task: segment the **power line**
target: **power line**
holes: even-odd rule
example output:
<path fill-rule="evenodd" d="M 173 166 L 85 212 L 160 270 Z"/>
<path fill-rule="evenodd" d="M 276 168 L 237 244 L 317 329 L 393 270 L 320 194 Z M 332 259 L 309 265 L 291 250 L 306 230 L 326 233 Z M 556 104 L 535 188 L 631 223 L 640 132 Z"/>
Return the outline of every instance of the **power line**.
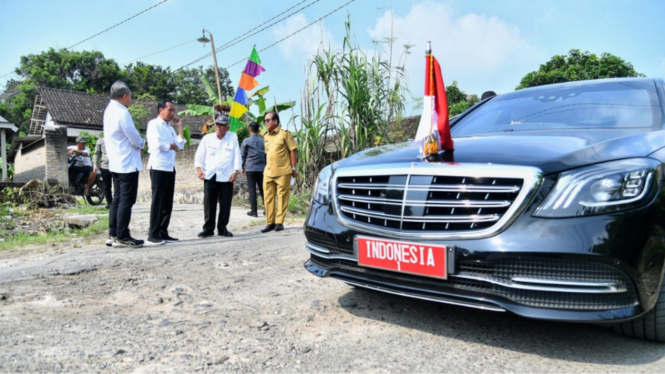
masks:
<path fill-rule="evenodd" d="M 12 74 L 15 74 L 15 71 L 11 71 L 13 72 L 10 72 L 4 75 L 0 76 L 0 78 L 2 78 L 8 76 Z"/>
<path fill-rule="evenodd" d="M 321 17 L 307 25 L 289 35 L 270 45 L 258 51 L 262 52 L 276 45 L 289 38 L 320 21 L 338 11 L 356 0 L 351 0 L 336 9 Z M 226 67 L 223 69 L 228 69 L 241 63 L 247 60 L 247 57 L 246 57 L 233 64 Z"/>
<path fill-rule="evenodd" d="M 191 40 L 174 46 L 157 52 L 138 58 L 128 62 L 122 63 L 123 65 L 132 63 L 136 61 L 162 53 L 176 48 L 193 42 L 197 42 L 196 38 L 195 40 Z"/>
<path fill-rule="evenodd" d="M 160 2 L 134 15 L 108 28 L 100 32 L 69 47 L 67 48 L 70 49 L 93 38 L 114 28 L 140 15 L 164 3 L 169 0 L 164 0 Z"/>
<path fill-rule="evenodd" d="M 301 11 L 322 0 L 316 0 L 307 5 L 298 9 L 284 17 L 262 28 L 261 26 L 273 20 L 295 8 L 309 0 L 303 0 L 286 10 L 251 29 L 243 34 L 236 37 L 215 50 L 215 52 L 219 52 L 232 46 L 275 25 Z M 196 63 L 213 55 L 211 52 L 175 70 L 177 71 Z M 259 30 L 252 33 L 252 31 L 256 30 L 259 29 Z"/>

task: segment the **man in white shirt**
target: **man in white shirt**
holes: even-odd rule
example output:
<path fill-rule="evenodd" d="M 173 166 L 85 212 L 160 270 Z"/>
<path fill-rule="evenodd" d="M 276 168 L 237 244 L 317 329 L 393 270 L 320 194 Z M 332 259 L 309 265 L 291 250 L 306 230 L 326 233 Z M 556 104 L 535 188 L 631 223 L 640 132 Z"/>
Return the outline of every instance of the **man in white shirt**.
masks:
<path fill-rule="evenodd" d="M 116 81 L 111 87 L 111 99 L 104 112 L 103 125 L 105 145 L 109 161 L 109 169 L 112 173 L 114 194 L 109 215 L 109 238 L 106 243 L 115 247 L 122 246 L 141 247 L 145 241 L 130 237 L 129 227 L 132 207 L 136 201 L 138 188 L 139 173 L 143 168 L 140 153 L 145 144 L 134 124 L 128 109 L 132 102 L 132 95 L 127 85 L 121 81 Z"/>
<path fill-rule="evenodd" d="M 199 144 L 195 157 L 195 165 L 198 177 L 204 181 L 204 209 L 205 221 L 203 230 L 197 235 L 202 238 L 214 235 L 216 207 L 218 203 L 220 207 L 219 216 L 217 222 L 217 236 L 232 237 L 232 233 L 225 228 L 229 222 L 233 191 L 233 183 L 236 179 L 242 165 L 242 161 L 237 137 L 235 133 L 229 131 L 229 122 L 228 117 L 221 115 L 215 121 L 215 132 L 204 136 Z"/>
<path fill-rule="evenodd" d="M 161 100 L 158 104 L 158 111 L 159 115 L 148 123 L 146 136 L 150 155 L 147 167 L 150 171 L 152 190 L 152 198 L 150 216 L 150 226 L 147 240 L 145 245 L 160 245 L 169 242 L 175 242 L 179 240 L 168 235 L 168 227 L 170 222 L 173 205 L 176 173 L 175 164 L 177 151 L 184 149 L 185 141 L 183 134 L 183 126 L 180 118 L 175 117 L 175 105 L 169 100 Z M 172 121 L 177 126 L 178 135 L 171 125 Z"/>
<path fill-rule="evenodd" d="M 86 188 L 85 186 L 83 193 L 85 195 L 89 194 L 89 189 L 95 179 L 96 174 L 93 171 L 92 163 L 90 157 L 90 150 L 86 145 L 86 140 L 83 136 L 76 139 L 76 145 L 70 146 L 68 148 L 68 155 L 69 159 L 81 157 L 82 158 L 71 161 L 75 163 L 71 168 L 76 171 L 76 174 L 82 173 L 83 175 L 82 180 L 87 180 Z"/>

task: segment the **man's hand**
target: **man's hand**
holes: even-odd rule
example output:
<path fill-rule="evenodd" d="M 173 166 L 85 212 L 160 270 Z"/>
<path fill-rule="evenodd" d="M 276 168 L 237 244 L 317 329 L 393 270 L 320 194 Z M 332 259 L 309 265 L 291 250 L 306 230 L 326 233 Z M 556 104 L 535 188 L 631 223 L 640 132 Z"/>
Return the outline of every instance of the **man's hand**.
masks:
<path fill-rule="evenodd" d="M 196 171 L 197 169 L 197 174 L 199 179 L 201 180 L 205 180 L 204 175 L 204 174 L 201 168 L 197 168 Z"/>
<path fill-rule="evenodd" d="M 241 173 L 243 174 L 241 175 L 246 175 L 246 170 L 244 169 L 242 169 Z"/>
<path fill-rule="evenodd" d="M 177 145 L 177 144 L 174 143 L 170 145 L 170 150 L 173 150 L 177 152 L 179 149 Z"/>
<path fill-rule="evenodd" d="M 292 173 L 291 174 L 293 178 L 295 178 L 299 175 L 298 174 L 296 170 L 292 170 Z"/>
<path fill-rule="evenodd" d="M 173 120 L 173 124 L 176 125 L 177 128 L 181 129 L 183 125 L 181 119 L 178 117 L 174 117 Z"/>
<path fill-rule="evenodd" d="M 237 176 L 237 171 L 233 173 L 229 181 L 230 182 L 234 182 L 236 180 Z"/>
<path fill-rule="evenodd" d="M 94 174 L 96 174 L 100 171 L 99 170 L 98 168 L 94 168 L 93 171 Z"/>

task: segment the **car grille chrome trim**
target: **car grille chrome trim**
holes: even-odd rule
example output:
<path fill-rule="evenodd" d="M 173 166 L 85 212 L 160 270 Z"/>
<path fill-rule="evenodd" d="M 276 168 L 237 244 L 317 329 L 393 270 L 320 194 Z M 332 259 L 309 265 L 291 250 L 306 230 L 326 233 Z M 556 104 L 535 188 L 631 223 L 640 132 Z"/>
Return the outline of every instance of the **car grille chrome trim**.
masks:
<path fill-rule="evenodd" d="M 562 281 L 540 279 L 527 283 L 520 283 L 514 280 L 519 277 L 512 278 L 512 282 L 507 280 L 482 275 L 466 273 L 460 273 L 458 274 L 451 274 L 451 277 L 476 280 L 494 284 L 509 288 L 537 291 L 576 293 L 588 294 L 593 293 L 620 293 L 628 291 L 625 286 L 613 283 L 599 282 L 584 282 Z M 533 278 L 520 278 L 533 280 Z"/>
<path fill-rule="evenodd" d="M 310 254 L 326 259 L 338 259 L 352 261 L 357 262 L 357 260 L 354 256 L 350 255 L 338 254 L 331 254 L 328 250 L 324 248 L 310 243 L 306 243 L 306 248 Z"/>
<path fill-rule="evenodd" d="M 518 217 L 541 186 L 543 178 L 542 171 L 536 167 L 504 165 L 429 163 L 415 162 L 341 168 L 335 171 L 332 181 L 332 203 L 336 217 L 342 225 L 366 234 L 383 236 L 398 239 L 468 239 L 489 237 L 503 230 Z M 433 178 L 428 186 L 415 177 Z M 403 182 L 395 183 L 394 178 L 403 178 Z M 503 198 L 500 194 L 507 194 L 508 199 Z M 450 183 L 456 178 L 460 183 Z M 494 179 L 492 184 L 486 179 Z"/>
<path fill-rule="evenodd" d="M 346 279 L 340 278 L 343 282 L 351 285 L 395 295 L 429 301 L 447 304 L 467 307 L 489 311 L 502 312 L 507 311 L 503 308 L 496 306 L 485 305 L 477 303 L 468 302 L 453 300 L 442 297 L 429 297 L 408 292 L 395 290 L 352 281 Z"/>
<path fill-rule="evenodd" d="M 476 208 L 499 208 L 511 206 L 511 201 L 492 201 L 470 200 L 442 200 L 438 202 L 431 202 L 423 203 L 422 201 L 412 200 L 401 200 L 362 196 L 357 196 L 341 194 L 337 198 L 341 200 L 351 201 L 374 204 L 397 205 L 401 206 L 404 203 L 409 206 L 438 207 L 453 207 Z"/>

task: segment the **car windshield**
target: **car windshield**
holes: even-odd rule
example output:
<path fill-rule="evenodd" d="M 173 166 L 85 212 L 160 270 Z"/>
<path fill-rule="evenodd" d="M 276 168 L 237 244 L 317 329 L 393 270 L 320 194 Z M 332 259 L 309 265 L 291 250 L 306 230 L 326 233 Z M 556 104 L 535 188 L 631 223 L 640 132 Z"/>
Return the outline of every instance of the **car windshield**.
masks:
<path fill-rule="evenodd" d="M 496 97 L 456 122 L 452 129 L 453 136 L 499 132 L 547 130 L 553 129 L 604 128 L 660 128 L 662 124 L 662 113 L 654 82 L 645 80 L 636 81 L 601 81 L 597 83 L 574 83 L 546 86 L 518 91 Z"/>

